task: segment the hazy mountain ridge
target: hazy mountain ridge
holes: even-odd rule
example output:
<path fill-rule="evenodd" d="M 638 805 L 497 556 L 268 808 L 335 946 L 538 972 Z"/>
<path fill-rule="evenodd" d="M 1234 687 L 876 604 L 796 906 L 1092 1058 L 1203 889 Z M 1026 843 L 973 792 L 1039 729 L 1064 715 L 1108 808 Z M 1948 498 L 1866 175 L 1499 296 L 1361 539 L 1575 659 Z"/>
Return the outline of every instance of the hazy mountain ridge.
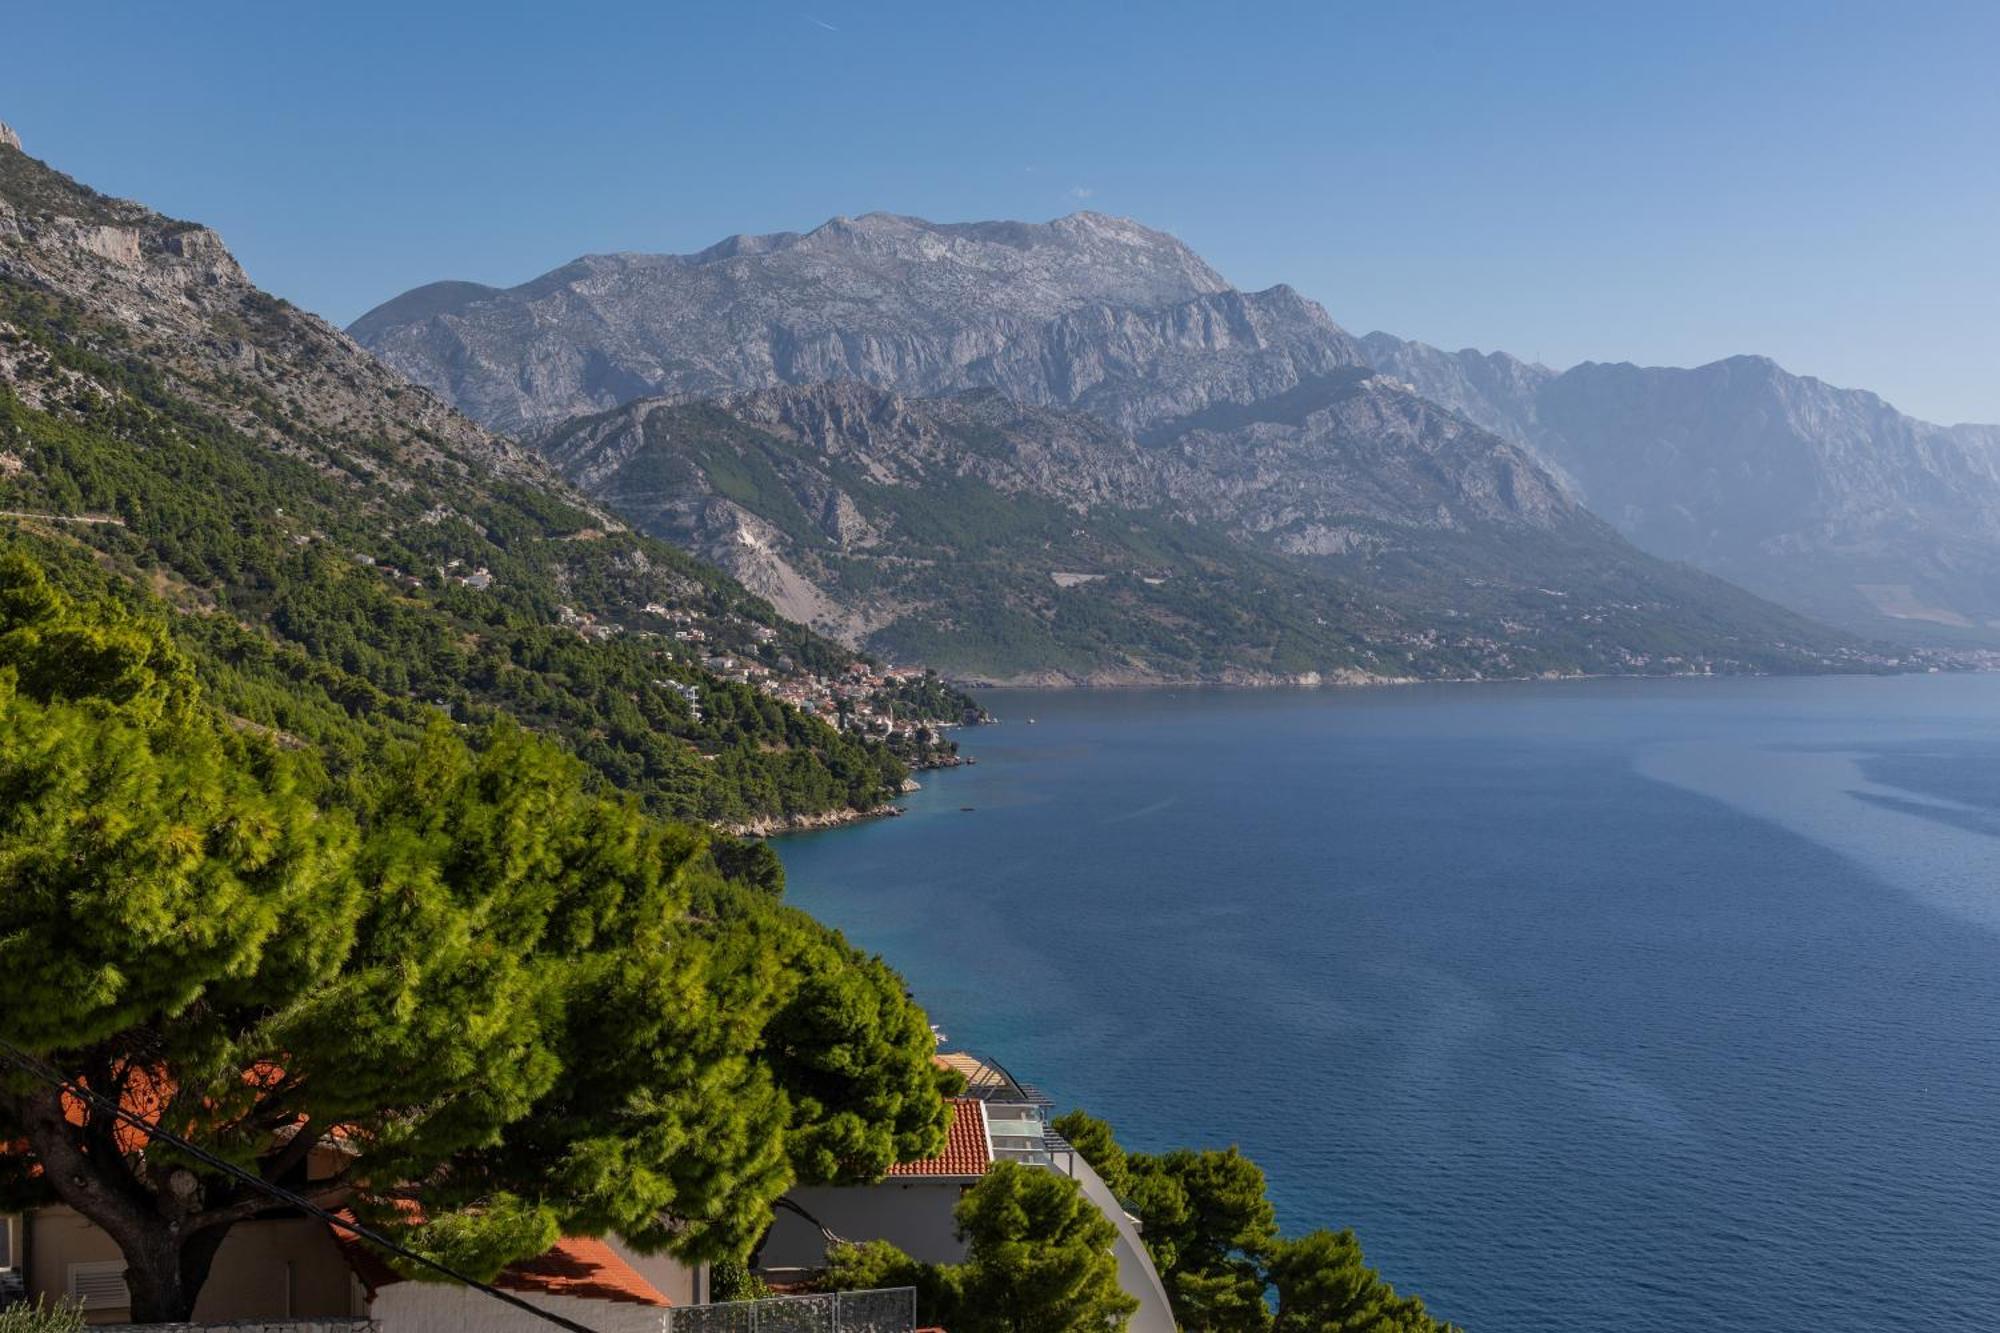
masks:
<path fill-rule="evenodd" d="M 1523 452 L 1378 377 L 1353 370 L 1248 408 L 1208 412 L 1144 444 L 1086 413 L 1021 405 L 990 389 L 926 400 L 851 382 L 648 400 L 548 429 L 534 441 L 578 483 L 643 527 L 717 562 L 793 616 L 857 644 L 977 679 L 1056 682 L 1361 680 L 1820 666 L 1846 653 L 1836 638 L 1721 584 L 1642 556 L 1567 497 Z"/>
<path fill-rule="evenodd" d="M 1876 395 L 1789 373 L 1768 358 L 1743 355 L 1689 369 L 1586 362 L 1559 374 L 1500 354 L 1450 353 L 1377 333 L 1362 340 L 1375 365 L 1463 415 L 1526 445 L 1570 483 L 1580 497 L 1645 550 L 1697 564 L 1801 611 L 1868 634 L 1967 643 L 2000 643 L 2000 426 L 1935 426 L 1902 413 Z"/>
<path fill-rule="evenodd" d="M 1371 366 L 1412 386 L 1419 394 L 1459 413 L 1481 427 L 1516 442 L 1532 445 L 1536 395 L 1558 372 L 1538 363 L 1524 362 L 1504 352 L 1483 353 L 1469 348 L 1454 353 L 1377 331 L 1359 339 Z"/>
<path fill-rule="evenodd" d="M 1525 447 L 1481 428 L 1367 364 L 1368 350 L 1290 287 L 1238 293 L 1175 239 L 1132 223 L 1082 213 L 1053 223 L 945 226 L 885 215 L 837 221 L 808 234 L 733 239 L 692 256 L 593 256 L 503 293 L 457 285 L 418 289 L 357 320 L 354 332 L 387 360 L 495 423 L 540 422 L 532 436 L 583 487 L 644 525 L 717 561 L 792 613 L 852 641 L 974 675 L 1198 679 L 1351 673 L 1374 678 L 1825 665 L 1853 650 L 1837 637 L 1641 556 L 1577 503 Z M 1306 615 L 1267 615 L 1249 600 L 1280 584 Z M 995 514 L 1006 496 L 1024 506 L 1009 520 Z"/>

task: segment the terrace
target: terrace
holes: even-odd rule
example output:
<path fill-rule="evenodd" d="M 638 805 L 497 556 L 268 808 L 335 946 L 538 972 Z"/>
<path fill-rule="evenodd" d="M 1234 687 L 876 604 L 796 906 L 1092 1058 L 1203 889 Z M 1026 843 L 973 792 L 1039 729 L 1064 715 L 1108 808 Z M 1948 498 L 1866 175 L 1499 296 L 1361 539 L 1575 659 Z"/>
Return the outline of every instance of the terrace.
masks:
<path fill-rule="evenodd" d="M 1075 1176 L 1075 1150 L 1048 1123 L 1055 1102 L 1036 1086 L 1019 1081 L 997 1061 L 965 1052 L 949 1052 L 938 1055 L 938 1063 L 961 1074 L 967 1082 L 962 1098 L 978 1102 L 983 1112 L 991 1160 L 1009 1160 L 1048 1168 Z"/>

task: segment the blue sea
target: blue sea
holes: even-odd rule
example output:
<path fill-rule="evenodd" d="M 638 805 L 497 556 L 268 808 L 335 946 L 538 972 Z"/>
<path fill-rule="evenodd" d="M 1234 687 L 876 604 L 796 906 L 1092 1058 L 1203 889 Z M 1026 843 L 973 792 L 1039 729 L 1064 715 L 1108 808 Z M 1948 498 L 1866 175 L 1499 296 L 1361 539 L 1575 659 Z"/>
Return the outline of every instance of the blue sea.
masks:
<path fill-rule="evenodd" d="M 1285 1229 L 1353 1226 L 1384 1276 L 1476 1333 L 2000 1330 L 2000 676 L 1929 676 L 1459 686 L 1336 692 L 996 692 L 982 697 L 1004 723 L 961 734 L 978 766 L 926 775 L 904 818 L 781 841 L 793 900 L 892 962 L 951 1039 L 1113 1122 L 1129 1147 L 1238 1144 L 1264 1166 Z"/>

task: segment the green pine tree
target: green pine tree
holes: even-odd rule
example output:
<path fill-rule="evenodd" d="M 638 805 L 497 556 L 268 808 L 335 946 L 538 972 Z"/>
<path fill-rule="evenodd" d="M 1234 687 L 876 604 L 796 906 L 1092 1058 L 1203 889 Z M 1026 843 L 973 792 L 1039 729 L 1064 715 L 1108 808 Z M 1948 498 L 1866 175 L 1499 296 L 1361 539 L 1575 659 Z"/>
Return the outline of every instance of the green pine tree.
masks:
<path fill-rule="evenodd" d="M 1365 1262 L 1360 1245 L 1351 1229 L 1336 1233 L 1323 1229 L 1280 1242 L 1272 1257 L 1268 1277 L 1279 1298 L 1274 1333 L 1452 1333 L 1452 1327 L 1430 1318 L 1420 1299 L 1400 1296 Z"/>
<path fill-rule="evenodd" d="M 349 735 L 335 776 L 312 748 L 224 715 L 205 700 L 164 624 L 103 605 L 74 606 L 23 559 L 0 559 L 0 966 L 10 978 L 0 1036 L 266 1180 L 295 1180 L 311 1159 L 339 1164 L 309 1188 L 477 1275 L 546 1248 L 562 1231 L 611 1231 L 697 1259 L 744 1253 L 793 1179 L 874 1179 L 889 1163 L 939 1151 L 947 1122 L 927 1024 L 888 970 L 758 888 L 725 880 L 698 829 L 646 816 L 631 799 L 594 793 L 579 761 L 507 724 L 465 738 L 440 719 L 415 742 Z M 185 1320 L 228 1229 L 271 1205 L 266 1195 L 85 1109 L 23 1073 L 0 1077 L 0 1137 L 29 1149 L 0 1157 L 0 1198 L 17 1203 L 59 1198 L 104 1229 L 125 1253 L 136 1320 Z"/>
<path fill-rule="evenodd" d="M 959 1204 L 955 1217 L 969 1247 L 959 1280 L 960 1308 L 950 1327 L 957 1333 L 1083 1333 L 1122 1327 L 1139 1305 L 1119 1285 L 1116 1258 L 1112 1250 L 1117 1230 L 1070 1178 L 1045 1170 L 1005 1161 L 994 1163 L 980 1183 Z"/>

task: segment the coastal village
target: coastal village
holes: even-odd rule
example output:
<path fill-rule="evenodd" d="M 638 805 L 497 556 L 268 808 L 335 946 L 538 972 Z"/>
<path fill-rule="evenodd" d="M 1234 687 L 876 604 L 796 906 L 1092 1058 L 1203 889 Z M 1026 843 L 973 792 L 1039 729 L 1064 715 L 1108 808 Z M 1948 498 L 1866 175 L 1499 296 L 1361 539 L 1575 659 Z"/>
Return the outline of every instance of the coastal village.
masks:
<path fill-rule="evenodd" d="M 858 657 L 836 671 L 814 670 L 785 652 L 778 629 L 740 614 L 650 601 L 628 616 L 629 624 L 566 604 L 555 607 L 555 623 L 588 642 L 606 643 L 626 637 L 652 645 L 663 661 L 696 668 L 727 682 L 748 686 L 764 696 L 795 707 L 844 732 L 887 743 L 919 767 L 947 766 L 957 762 L 956 747 L 939 735 L 941 728 L 984 720 L 975 708 L 946 717 L 922 695 L 936 695 L 942 684 L 934 671 L 924 667 L 875 663 Z M 483 593 L 495 588 L 495 576 L 487 567 L 452 558 L 421 575 L 356 554 L 353 559 L 410 592 L 427 588 Z M 692 681 L 664 677 L 653 680 L 654 686 L 680 699 L 696 722 L 704 718 L 701 688 Z"/>

